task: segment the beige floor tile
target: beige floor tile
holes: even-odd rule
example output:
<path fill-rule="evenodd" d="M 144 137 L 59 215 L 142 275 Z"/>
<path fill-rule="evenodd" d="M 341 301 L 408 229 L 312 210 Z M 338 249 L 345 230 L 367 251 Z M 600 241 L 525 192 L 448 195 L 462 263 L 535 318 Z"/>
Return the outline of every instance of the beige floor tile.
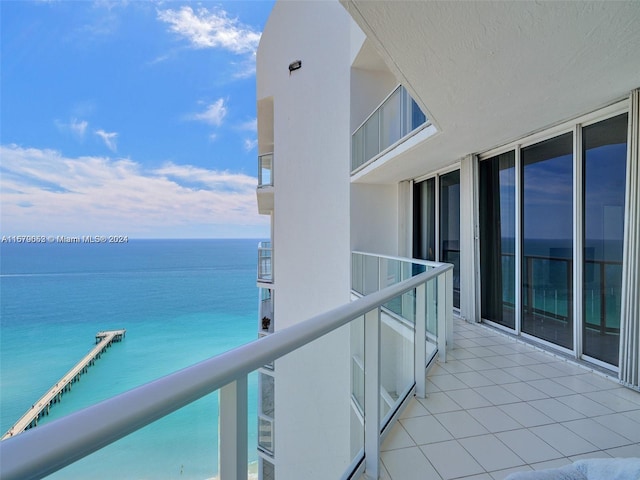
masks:
<path fill-rule="evenodd" d="M 408 448 L 384 452 L 381 455 L 384 466 L 391 477 L 396 480 L 422 480 L 426 479 L 443 480 L 418 447 Z"/>
<path fill-rule="evenodd" d="M 475 460 L 456 440 L 421 446 L 421 449 L 425 455 L 436 469 L 442 478 L 446 480 L 466 476 L 477 474 L 484 473 L 484 469 Z"/>
<path fill-rule="evenodd" d="M 492 406 L 490 407 L 479 408 L 468 410 L 468 413 L 472 416 L 490 432 L 493 433 L 522 428 L 520 424 L 502 411 L 499 407 Z"/>
<path fill-rule="evenodd" d="M 393 450 L 415 446 L 415 442 L 404 428 L 400 422 L 398 422 L 393 426 L 391 430 L 387 435 L 381 446 L 381 451 Z"/>
<path fill-rule="evenodd" d="M 603 425 L 590 418 L 582 419 L 563 423 L 561 424 L 602 450 L 628 445 L 630 440 L 622 436 Z"/>
<path fill-rule="evenodd" d="M 463 408 L 467 409 L 483 407 L 493 405 L 488 400 L 481 395 L 476 392 L 472 389 L 464 389 L 460 390 L 456 390 L 447 392 L 447 395 L 455 401 L 459 405 Z"/>
<path fill-rule="evenodd" d="M 463 408 L 458 404 L 449 396 L 443 392 L 435 392 L 433 393 L 429 393 L 426 398 L 417 400 L 432 414 L 460 410 Z"/>
<path fill-rule="evenodd" d="M 434 443 L 453 439 L 453 437 L 449 431 L 443 427 L 443 426 L 433 415 L 420 417 L 410 418 L 399 421 L 417 445 L 421 445 L 430 443 Z M 449 414 L 440 414 L 444 416 Z"/>
<path fill-rule="evenodd" d="M 572 431 L 560 424 L 552 424 L 532 428 L 529 430 L 563 455 L 568 456 L 592 452 L 600 449 Z"/>
<path fill-rule="evenodd" d="M 459 442 L 487 472 L 491 472 L 514 467 L 525 465 L 525 462 L 496 437 L 492 434 L 491 434 L 460 439 Z"/>
<path fill-rule="evenodd" d="M 488 433 L 488 430 L 477 421 L 466 411 L 459 411 L 434 415 L 435 418 L 446 428 L 448 432 L 452 434 L 454 438 L 458 439 L 466 437 L 484 434 Z"/>
<path fill-rule="evenodd" d="M 528 464 L 552 460 L 562 458 L 562 454 L 553 448 L 538 437 L 526 429 L 515 430 L 496 433 L 496 437 L 506 445 Z"/>

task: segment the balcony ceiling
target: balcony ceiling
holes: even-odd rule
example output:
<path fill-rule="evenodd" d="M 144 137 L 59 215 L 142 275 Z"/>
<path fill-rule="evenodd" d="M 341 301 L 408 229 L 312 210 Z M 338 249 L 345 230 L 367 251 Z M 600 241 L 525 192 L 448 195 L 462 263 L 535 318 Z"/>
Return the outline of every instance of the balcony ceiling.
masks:
<path fill-rule="evenodd" d="M 640 4 L 637 0 L 613 2 L 561 2 L 391 1 L 341 0 L 343 5 L 365 33 L 390 70 L 420 104 L 440 132 L 424 144 L 403 155 L 401 161 L 390 161 L 365 176 L 362 181 L 387 183 L 414 177 L 448 164 L 468 154 L 482 152 L 625 98 L 631 90 L 640 86 Z"/>

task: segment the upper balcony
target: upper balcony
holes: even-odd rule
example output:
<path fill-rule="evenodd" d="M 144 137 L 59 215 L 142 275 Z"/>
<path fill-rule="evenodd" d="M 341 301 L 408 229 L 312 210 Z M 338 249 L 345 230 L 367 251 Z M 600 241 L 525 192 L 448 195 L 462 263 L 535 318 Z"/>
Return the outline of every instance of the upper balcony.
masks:
<path fill-rule="evenodd" d="M 351 172 L 354 173 L 373 161 L 380 156 L 403 142 L 429 124 L 427 117 L 403 86 L 398 86 L 367 118 L 352 135 Z"/>
<path fill-rule="evenodd" d="M 258 156 L 258 175 L 257 196 L 258 210 L 260 214 L 270 214 L 273 210 L 274 203 L 273 174 L 273 153 L 269 153 Z"/>

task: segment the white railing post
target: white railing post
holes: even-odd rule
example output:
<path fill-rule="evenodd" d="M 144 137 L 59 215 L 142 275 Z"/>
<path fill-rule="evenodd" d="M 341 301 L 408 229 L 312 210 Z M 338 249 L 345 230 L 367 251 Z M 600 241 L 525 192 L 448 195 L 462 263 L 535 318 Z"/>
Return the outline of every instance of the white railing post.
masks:
<path fill-rule="evenodd" d="M 245 375 L 219 389 L 219 479 L 224 480 L 237 480 L 246 479 L 248 474 L 247 415 L 247 376 Z"/>
<path fill-rule="evenodd" d="M 437 312 L 438 332 L 438 346 L 439 358 L 441 362 L 446 362 L 447 346 L 452 346 L 453 334 L 453 320 L 452 316 L 453 310 L 453 275 L 452 268 L 443 274 L 439 274 L 437 282 L 438 296 Z"/>
<path fill-rule="evenodd" d="M 366 313 L 364 321 L 365 329 L 365 351 L 364 355 L 365 373 L 364 427 L 365 475 L 367 479 L 378 479 L 379 475 L 380 440 L 380 335 L 380 323 L 381 311 L 379 307 Z"/>
<path fill-rule="evenodd" d="M 426 284 L 423 283 L 416 288 L 415 332 L 414 349 L 414 378 L 416 386 L 416 396 L 420 398 L 425 398 L 426 392 L 426 324 L 427 320 L 426 297 Z"/>

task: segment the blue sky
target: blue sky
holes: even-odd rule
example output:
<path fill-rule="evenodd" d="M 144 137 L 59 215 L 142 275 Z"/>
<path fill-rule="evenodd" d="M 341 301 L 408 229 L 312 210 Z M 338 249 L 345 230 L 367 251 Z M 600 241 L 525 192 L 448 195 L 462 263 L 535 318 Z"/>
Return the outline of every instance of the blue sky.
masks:
<path fill-rule="evenodd" d="M 1 41 L 0 139 L 1 235 L 127 235 L 134 238 L 268 238 L 268 217 L 257 214 L 255 191 L 257 181 L 255 51 L 273 3 L 269 0 L 218 2 L 0 1 Z"/>

